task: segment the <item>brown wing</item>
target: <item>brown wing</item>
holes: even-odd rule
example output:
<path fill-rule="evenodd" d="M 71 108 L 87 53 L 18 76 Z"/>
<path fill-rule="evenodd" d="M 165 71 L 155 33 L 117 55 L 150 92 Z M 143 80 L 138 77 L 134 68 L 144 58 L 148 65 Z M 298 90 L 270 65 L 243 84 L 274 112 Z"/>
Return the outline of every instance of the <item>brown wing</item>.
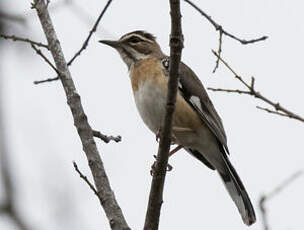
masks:
<path fill-rule="evenodd" d="M 199 79 L 193 71 L 185 64 L 181 62 L 179 68 L 180 80 L 179 89 L 187 102 L 196 110 L 200 117 L 207 125 L 217 138 L 220 143 L 221 143 L 228 154 L 229 152 L 227 145 L 227 139 L 223 125 L 220 117 L 216 111 L 203 85 Z"/>
<path fill-rule="evenodd" d="M 227 139 L 223 125 L 220 117 L 216 111 L 203 85 L 199 79 L 193 71 L 185 64 L 181 61 L 179 68 L 180 79 L 179 80 L 179 90 L 182 95 L 187 102 L 194 108 L 199 115 L 202 120 L 209 128 L 217 138 L 219 142 L 223 147 L 223 148 L 229 155 L 229 151 L 227 145 Z M 169 74 L 169 57 L 165 55 L 161 60 L 164 70 L 165 75 L 168 76 Z"/>

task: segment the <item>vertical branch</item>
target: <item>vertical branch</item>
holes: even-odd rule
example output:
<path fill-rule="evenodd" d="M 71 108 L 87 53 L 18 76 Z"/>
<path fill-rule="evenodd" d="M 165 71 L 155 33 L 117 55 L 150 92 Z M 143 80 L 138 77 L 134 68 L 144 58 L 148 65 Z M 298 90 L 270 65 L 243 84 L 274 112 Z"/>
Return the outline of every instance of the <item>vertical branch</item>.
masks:
<path fill-rule="evenodd" d="M 170 147 L 171 141 L 171 136 L 173 116 L 175 108 L 177 90 L 178 82 L 178 73 L 179 65 L 181 58 L 181 54 L 183 46 L 183 38 L 181 26 L 180 0 L 170 0 L 171 20 L 170 50 L 170 63 L 169 76 L 167 100 L 165 117 L 163 126 L 161 130 L 161 137 L 158 152 L 156 166 L 153 176 L 149 199 L 144 228 L 146 230 L 154 230 L 158 229 L 161 206 L 163 201 L 163 192 L 166 173 L 166 169 L 168 161 L 168 155 Z"/>
<path fill-rule="evenodd" d="M 59 76 L 66 94 L 68 104 L 71 110 L 74 121 L 74 124 L 77 130 L 82 143 L 83 149 L 86 155 L 90 169 L 91 170 L 97 191 L 101 198 L 100 202 L 110 223 L 111 229 L 118 230 L 124 230 L 129 229 L 122 212 L 116 200 L 107 176 L 95 142 L 93 138 L 93 132 L 89 124 L 81 103 L 80 97 L 76 90 L 72 77 L 70 73 L 62 50 L 47 9 L 46 0 L 34 0 L 32 7 L 36 9 L 39 18 L 44 32 L 48 42 L 49 47 L 58 71 L 60 72 Z"/>

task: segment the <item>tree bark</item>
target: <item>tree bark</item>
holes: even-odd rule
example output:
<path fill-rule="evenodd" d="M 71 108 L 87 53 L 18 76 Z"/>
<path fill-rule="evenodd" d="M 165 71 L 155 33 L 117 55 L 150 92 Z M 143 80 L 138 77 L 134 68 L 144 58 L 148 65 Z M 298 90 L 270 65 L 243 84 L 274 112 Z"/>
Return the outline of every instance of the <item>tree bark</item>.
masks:
<path fill-rule="evenodd" d="M 163 201 L 163 192 L 167 166 L 168 162 L 168 155 L 170 147 L 171 141 L 171 137 L 173 116 L 175 109 L 176 98 L 178 83 L 178 73 L 179 65 L 181 58 L 181 54 L 183 46 L 183 38 L 181 26 L 180 0 L 170 0 L 171 20 L 170 50 L 170 61 L 169 74 L 168 91 L 166 109 L 166 113 L 163 126 L 162 126 L 160 142 L 157 157 L 156 167 L 153 176 L 149 199 L 145 222 L 144 229 L 147 230 L 154 230 L 158 229 L 159 225 L 160 212 Z"/>
<path fill-rule="evenodd" d="M 48 45 L 52 54 L 56 67 L 60 74 L 60 79 L 66 94 L 68 104 L 71 110 L 74 121 L 74 124 L 77 130 L 82 143 L 83 149 L 86 155 L 90 169 L 92 173 L 95 185 L 100 198 L 100 202 L 110 223 L 111 229 L 115 230 L 130 229 L 127 224 L 122 212 L 116 200 L 112 190 L 96 145 L 93 137 L 93 133 L 88 121 L 81 103 L 80 97 L 76 90 L 72 77 L 70 73 L 59 42 L 47 9 L 47 5 L 45 0 L 34 0 L 33 6 L 36 10 L 46 37 L 48 42 Z"/>

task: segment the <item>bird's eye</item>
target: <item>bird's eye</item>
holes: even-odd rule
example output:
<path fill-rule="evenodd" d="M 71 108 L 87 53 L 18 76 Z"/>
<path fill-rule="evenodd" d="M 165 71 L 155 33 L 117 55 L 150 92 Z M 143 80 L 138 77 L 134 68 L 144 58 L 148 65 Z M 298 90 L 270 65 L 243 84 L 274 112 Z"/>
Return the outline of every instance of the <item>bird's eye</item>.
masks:
<path fill-rule="evenodd" d="M 128 41 L 129 42 L 135 44 L 133 43 L 137 43 L 143 40 L 141 40 L 141 39 L 135 36 L 133 36 L 129 38 Z"/>

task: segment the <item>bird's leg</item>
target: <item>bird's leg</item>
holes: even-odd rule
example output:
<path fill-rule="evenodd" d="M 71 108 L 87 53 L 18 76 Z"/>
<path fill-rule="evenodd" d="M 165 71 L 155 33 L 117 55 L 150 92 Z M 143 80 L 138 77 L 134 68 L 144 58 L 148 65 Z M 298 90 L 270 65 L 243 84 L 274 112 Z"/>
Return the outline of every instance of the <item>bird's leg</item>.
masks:
<path fill-rule="evenodd" d="M 179 145 L 176 147 L 168 153 L 168 158 L 170 158 L 173 154 L 177 152 L 184 147 L 181 145 Z M 167 167 L 167 171 L 171 171 L 173 168 L 168 162 Z"/>
<path fill-rule="evenodd" d="M 176 140 L 176 138 L 174 134 L 174 132 L 193 132 L 193 130 L 188 128 L 173 126 L 172 128 L 171 145 L 175 144 Z M 172 155 L 184 147 L 181 145 L 179 145 L 176 147 L 168 153 L 168 157 L 172 156 Z M 156 141 L 158 142 L 161 136 L 161 127 L 160 127 L 157 132 L 156 135 Z M 155 170 L 156 164 L 156 160 L 151 167 L 150 173 L 152 176 Z M 167 166 L 167 171 L 171 171 L 173 168 L 169 163 Z M 156 157 L 154 154 L 154 158 L 156 159 Z"/>
<path fill-rule="evenodd" d="M 179 150 L 183 148 L 183 146 L 182 145 L 178 145 L 178 146 L 174 148 L 174 149 L 170 151 L 168 155 L 169 155 L 170 158 L 174 153 L 175 153 L 179 151 Z"/>
<path fill-rule="evenodd" d="M 161 135 L 161 128 L 159 128 L 156 134 L 156 141 L 159 142 Z"/>
<path fill-rule="evenodd" d="M 160 141 L 161 133 L 162 129 L 160 128 L 159 128 L 156 134 L 156 141 L 159 142 Z M 175 143 L 176 138 L 175 138 L 174 134 L 172 134 L 171 141 L 171 145 L 174 145 Z M 172 131 L 175 131 L 174 127 L 172 127 Z"/>
<path fill-rule="evenodd" d="M 181 145 L 179 145 L 176 147 L 168 153 L 168 157 L 170 157 L 175 153 L 184 147 Z M 152 175 L 153 175 L 155 171 L 156 165 L 157 156 L 155 155 L 153 155 L 155 159 L 156 159 L 151 167 L 150 173 L 152 177 Z M 171 171 L 173 168 L 168 162 L 167 167 L 167 171 Z"/>

